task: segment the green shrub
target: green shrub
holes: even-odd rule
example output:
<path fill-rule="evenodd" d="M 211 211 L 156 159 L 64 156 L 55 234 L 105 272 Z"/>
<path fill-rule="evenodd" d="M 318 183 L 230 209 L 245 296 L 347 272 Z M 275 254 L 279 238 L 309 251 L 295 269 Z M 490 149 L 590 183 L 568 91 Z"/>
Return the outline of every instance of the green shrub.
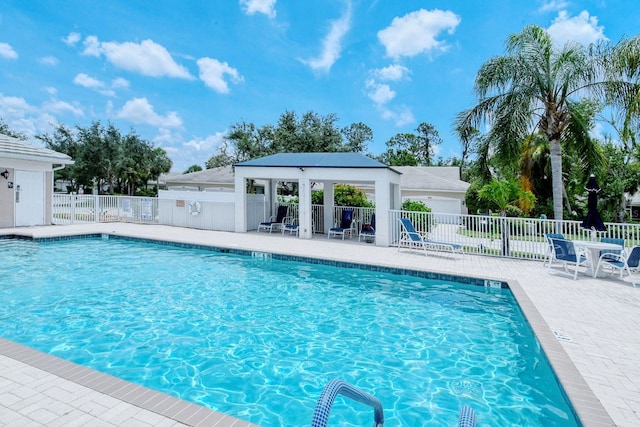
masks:
<path fill-rule="evenodd" d="M 409 199 L 407 199 L 403 202 L 402 206 L 402 210 L 404 211 L 421 212 L 432 212 L 431 208 L 427 207 L 422 201 L 413 201 Z"/>

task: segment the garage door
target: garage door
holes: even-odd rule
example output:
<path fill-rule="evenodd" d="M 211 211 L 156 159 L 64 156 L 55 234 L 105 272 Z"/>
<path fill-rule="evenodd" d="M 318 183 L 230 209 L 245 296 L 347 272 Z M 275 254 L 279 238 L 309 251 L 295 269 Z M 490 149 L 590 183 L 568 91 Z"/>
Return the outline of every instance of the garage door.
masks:
<path fill-rule="evenodd" d="M 461 201 L 457 199 L 438 197 L 410 197 L 411 200 L 421 201 L 432 210 L 435 221 L 439 223 L 459 223 L 460 219 L 456 216 L 448 215 L 437 215 L 440 214 L 450 214 L 459 215 L 461 212 Z"/>
<path fill-rule="evenodd" d="M 25 171 L 16 170 L 14 187 L 15 189 L 15 220 L 16 226 L 21 226 L 44 225 L 45 206 L 44 204 L 45 192 L 45 174 L 41 172 Z"/>

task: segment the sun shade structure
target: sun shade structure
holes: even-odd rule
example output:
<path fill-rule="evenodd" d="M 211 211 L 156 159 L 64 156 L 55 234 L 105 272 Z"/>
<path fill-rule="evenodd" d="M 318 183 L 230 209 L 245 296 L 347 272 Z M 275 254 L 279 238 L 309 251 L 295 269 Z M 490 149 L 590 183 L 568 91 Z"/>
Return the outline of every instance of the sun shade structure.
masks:
<path fill-rule="evenodd" d="M 324 221 L 326 234 L 334 221 L 334 184 L 341 183 L 356 185 L 373 183 L 375 190 L 376 219 L 379 226 L 376 230 L 376 246 L 389 246 L 390 235 L 389 222 L 389 209 L 399 209 L 401 205 L 400 183 L 401 173 L 384 164 L 359 153 L 282 153 L 235 164 L 236 214 L 235 232 L 247 232 L 247 217 L 246 208 L 247 204 L 246 189 L 248 180 L 267 180 L 265 191 L 273 210 L 277 199 L 276 186 L 278 181 L 298 182 L 299 192 L 299 238 L 312 238 L 311 191 L 312 183 L 322 183 L 324 190 Z"/>

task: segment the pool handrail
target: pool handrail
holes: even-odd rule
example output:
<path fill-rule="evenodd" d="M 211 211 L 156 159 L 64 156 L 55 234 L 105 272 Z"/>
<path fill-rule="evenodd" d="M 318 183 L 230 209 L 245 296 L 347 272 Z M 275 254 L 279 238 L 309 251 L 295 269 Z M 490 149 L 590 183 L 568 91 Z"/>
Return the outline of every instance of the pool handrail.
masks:
<path fill-rule="evenodd" d="M 315 408 L 312 420 L 311 427 L 327 427 L 330 412 L 334 401 L 337 395 L 341 394 L 358 402 L 371 406 L 374 410 L 374 427 L 382 427 L 384 423 L 384 415 L 382 405 L 379 399 L 342 380 L 337 379 L 333 379 L 324 387 Z"/>

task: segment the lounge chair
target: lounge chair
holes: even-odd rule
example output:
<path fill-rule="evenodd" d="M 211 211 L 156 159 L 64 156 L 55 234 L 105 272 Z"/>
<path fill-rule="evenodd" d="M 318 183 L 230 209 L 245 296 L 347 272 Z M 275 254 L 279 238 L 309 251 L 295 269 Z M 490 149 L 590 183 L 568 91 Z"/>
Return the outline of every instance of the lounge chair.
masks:
<path fill-rule="evenodd" d="M 342 215 L 340 225 L 330 228 L 328 234 L 328 238 L 331 238 L 331 236 L 341 236 L 344 241 L 345 235 L 349 234 L 349 238 L 351 238 L 354 231 L 357 230 L 353 227 L 356 225 L 353 219 L 353 209 L 346 209 L 342 211 Z"/>
<path fill-rule="evenodd" d="M 576 280 L 579 267 L 586 264 L 589 261 L 582 251 L 576 251 L 573 241 L 559 238 L 550 237 L 549 239 L 552 245 L 552 252 L 548 268 L 550 273 L 552 264 L 555 261 L 562 262 L 565 272 L 568 272 L 568 264 L 575 264 L 573 279 Z"/>
<path fill-rule="evenodd" d="M 425 252 L 428 250 L 443 251 L 449 251 L 454 254 L 457 253 L 464 254 L 463 247 L 459 244 L 430 240 L 427 233 L 417 232 L 410 219 L 402 218 L 399 220 L 403 229 L 401 232 L 398 244 L 398 251 L 403 246 L 407 246 L 411 248 L 422 248 Z"/>
<path fill-rule="evenodd" d="M 622 278 L 625 270 L 631 278 L 633 272 L 640 272 L 640 246 L 633 246 L 627 256 L 623 253 L 616 255 L 608 253 L 601 255 L 596 270 L 596 275 L 601 268 L 611 268 L 611 272 L 617 269 L 620 271 L 620 277 Z M 631 282 L 634 287 L 636 287 L 638 282 L 632 279 Z"/>
<path fill-rule="evenodd" d="M 361 229 L 358 238 L 359 241 L 364 239 L 366 241 L 373 241 L 375 238 L 375 212 L 371 217 L 369 224 L 364 224 Z"/>
<path fill-rule="evenodd" d="M 293 218 L 287 217 L 284 222 L 285 222 L 284 227 L 282 227 L 282 234 L 284 235 L 286 231 L 289 231 L 289 235 L 294 234 L 297 236 L 299 233 L 299 223 L 297 218 Z"/>
<path fill-rule="evenodd" d="M 545 257 L 545 265 L 547 262 L 551 263 L 552 256 L 553 252 L 553 245 L 551 240 L 549 239 L 553 238 L 560 239 L 565 239 L 564 235 L 563 234 L 555 233 L 546 233 L 545 235 L 545 239 L 547 243 L 547 251 Z"/>
<path fill-rule="evenodd" d="M 288 206 L 284 205 L 277 206 L 278 207 L 276 216 L 271 216 L 269 221 L 260 223 L 257 230 L 258 232 L 262 229 L 269 230 L 270 234 L 274 229 L 280 229 L 284 228 L 285 224 L 285 219 L 287 216 L 288 210 Z"/>

